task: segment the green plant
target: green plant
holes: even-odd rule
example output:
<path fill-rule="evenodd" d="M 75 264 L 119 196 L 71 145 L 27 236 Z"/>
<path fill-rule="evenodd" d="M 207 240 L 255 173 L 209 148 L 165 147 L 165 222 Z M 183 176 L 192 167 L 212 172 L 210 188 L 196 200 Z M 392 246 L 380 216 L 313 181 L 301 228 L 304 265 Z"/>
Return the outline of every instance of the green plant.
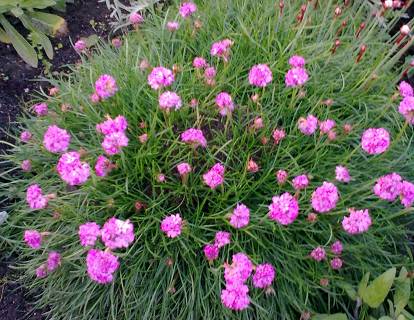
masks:
<path fill-rule="evenodd" d="M 38 63 L 38 58 L 35 48 L 39 47 L 44 50 L 49 59 L 53 59 L 53 47 L 48 37 L 49 36 L 53 37 L 65 34 L 67 31 L 66 21 L 57 15 L 43 12 L 41 10 L 52 7 L 58 10 L 64 10 L 67 2 L 74 2 L 71 0 L 5 0 L 0 3 L 0 42 L 11 44 L 23 60 L 32 67 L 37 67 Z M 19 33 L 7 17 L 12 17 L 20 21 L 29 32 L 28 36 L 30 43 Z"/>
<path fill-rule="evenodd" d="M 7 252 L 18 252 L 22 261 L 18 266 L 25 285 L 34 290 L 41 288 L 39 305 L 48 305 L 51 319 L 298 319 L 301 312 L 338 313 L 353 310 L 354 305 L 343 293 L 341 282 L 354 283 L 365 273 L 379 274 L 388 268 L 405 266 L 411 270 L 414 266 L 408 239 L 413 235 L 413 209 L 379 199 L 372 190 L 377 178 L 392 171 L 413 182 L 413 129 L 397 111 L 396 86 L 406 65 L 397 64 L 414 39 L 408 38 L 399 44 L 383 30 L 369 7 L 356 3 L 336 9 L 343 1 L 308 2 L 306 11 L 298 1 L 286 1 L 282 12 L 273 0 L 197 1 L 199 8 L 195 18 L 180 19 L 175 5 L 161 15 L 150 14 L 139 28 L 126 37 L 118 50 L 102 43 L 90 58 L 85 57 L 67 78 L 50 79 L 51 84 L 59 88 L 58 95 L 37 97 L 49 105 L 49 114 L 39 118 L 28 115 L 21 119 L 21 127 L 33 133 L 32 140 L 25 144 L 18 141 L 2 159 L 10 168 L 0 175 L 6 182 L 1 186 L 0 193 L 9 199 L 8 217 L 2 228 L 0 246 Z M 128 121 L 128 146 L 109 160 L 117 167 L 104 179 L 93 174 L 81 187 L 69 187 L 63 183 L 56 171 L 56 165 L 61 155 L 48 152 L 42 144 L 43 134 L 54 123 L 72 135 L 70 150 L 82 150 L 82 159 L 93 167 L 102 150 L 102 136 L 94 128 L 107 116 L 123 115 Z M 78 226 L 92 220 L 102 225 L 112 216 L 131 221 L 135 228 L 135 242 L 125 250 L 115 250 L 121 264 L 111 284 L 99 285 L 88 278 L 85 262 L 88 249 L 79 245 Z M 277 275 L 272 289 L 262 290 L 250 287 L 251 305 L 246 311 L 234 312 L 223 307 L 219 296 L 225 285 L 222 266 L 237 252 L 245 252 L 255 264 L 269 262 L 275 266 Z M 297 193 L 301 213 L 292 224 L 284 227 L 266 217 L 272 197 L 286 192 L 295 193 L 291 184 L 277 184 L 274 172 L 285 168 L 291 177 L 306 173 L 310 178 L 309 187 Z M 170 90 L 178 92 L 184 102 L 181 109 L 167 113 L 159 109 L 159 91 L 152 90 L 147 83 L 147 64 L 175 69 L 175 81 Z M 333 181 L 338 164 L 347 166 L 353 179 L 350 183 L 336 183 L 341 195 L 335 209 L 315 219 L 310 201 L 312 192 L 325 181 Z M 370 127 L 387 127 L 393 139 L 390 148 L 380 155 L 369 155 L 360 148 L 362 131 Z M 336 121 L 336 137 L 316 134 L 307 137 L 298 130 L 298 119 L 309 114 Z M 340 225 L 349 208 L 369 209 L 373 224 L 366 233 L 350 236 Z M 294 53 L 306 57 L 309 80 L 302 88 L 286 88 L 284 77 L 289 68 L 288 61 Z M 328 263 L 335 256 L 328 251 L 328 260 L 318 263 L 308 256 L 316 246 L 328 247 L 336 238 L 344 245 L 342 270 L 333 270 Z M 116 79 L 120 91 L 110 98 L 95 104 L 91 102 L 95 82 L 104 73 Z M 203 254 L 203 246 L 213 241 L 215 232 L 222 230 L 232 232 L 231 244 L 222 248 L 218 259 L 209 264 Z M 37 182 L 46 194 L 56 194 L 46 209 L 30 211 L 25 201 L 26 189 Z M 266 88 L 256 89 L 249 84 L 248 75 L 252 65 L 267 63 L 273 72 L 273 81 Z M 178 238 L 167 238 L 160 229 L 160 223 L 167 215 L 179 213 L 187 224 Z M 212 191 L 203 182 L 203 175 L 218 161 L 226 167 L 224 185 Z M 245 228 L 235 229 L 229 224 L 228 215 L 240 201 L 251 209 L 250 222 Z M 208 147 L 195 149 L 183 144 L 178 136 L 185 130 L 194 127 L 203 129 Z M 62 266 L 41 280 L 35 277 L 35 270 L 44 264 L 50 250 L 62 252 Z M 230 117 L 220 117 L 214 99 L 222 91 L 230 92 L 236 106 Z M 218 70 L 214 82 L 206 85 L 202 72 L 193 68 L 192 60 L 201 55 Z M 212 43 L 227 38 L 234 42 L 227 63 L 209 55 Z M 21 240 L 26 229 L 48 232 L 40 250 L 32 250 Z M 176 165 L 188 161 L 194 170 L 183 180 L 177 173 Z M 272 142 L 272 131 L 284 127 L 287 136 L 278 145 Z M 388 26 L 392 27 L 401 13 L 386 11 Z M 179 20 L 181 28 L 172 33 L 166 29 L 167 21 Z M 246 168 L 250 158 L 260 165 L 258 173 L 249 173 Z M 19 174 L 20 164 L 31 159 L 32 172 Z M 257 116 L 262 118 L 265 127 L 253 131 L 252 123 Z M 157 180 L 159 172 L 167 176 L 165 184 Z M 347 134 L 341 127 L 352 123 L 352 130 Z M 366 27 L 356 35 L 363 21 Z M 191 99 L 199 102 L 190 107 Z M 96 247 L 105 250 L 100 241 Z"/>

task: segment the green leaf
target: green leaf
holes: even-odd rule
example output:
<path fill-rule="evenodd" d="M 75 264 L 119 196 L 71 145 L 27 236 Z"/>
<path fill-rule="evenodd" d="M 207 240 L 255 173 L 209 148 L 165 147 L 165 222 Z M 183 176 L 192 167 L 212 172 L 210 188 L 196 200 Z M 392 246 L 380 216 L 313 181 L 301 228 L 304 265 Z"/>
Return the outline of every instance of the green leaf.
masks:
<path fill-rule="evenodd" d="M 369 272 L 364 275 L 364 276 L 361 280 L 358 286 L 358 296 L 361 297 L 362 297 L 367 287 L 370 276 L 370 274 Z"/>
<path fill-rule="evenodd" d="M 19 55 L 26 63 L 35 68 L 38 66 L 38 60 L 36 52 L 32 46 L 28 43 L 24 37 L 20 35 L 16 29 L 8 22 L 4 16 L 0 14 L 0 23 L 3 27 L 7 35 L 10 39 L 11 43 L 16 51 Z"/>
<path fill-rule="evenodd" d="M 351 284 L 341 281 L 337 283 L 339 287 L 343 289 L 347 294 L 350 298 L 351 299 L 354 301 L 358 298 L 357 292 L 354 287 Z"/>
<path fill-rule="evenodd" d="M 44 33 L 53 36 L 60 36 L 66 34 L 68 30 L 67 27 L 66 21 L 62 18 L 56 15 L 47 13 L 39 12 L 27 12 L 29 17 L 34 26 Z"/>
<path fill-rule="evenodd" d="M 10 10 L 12 14 L 16 17 L 19 17 L 23 15 L 24 13 L 25 12 L 21 9 L 22 8 L 16 7 Z"/>
<path fill-rule="evenodd" d="M 56 3 L 56 1 L 52 0 L 21 0 L 19 4 L 19 5 L 21 8 L 32 9 L 44 9 L 55 5 Z"/>
<path fill-rule="evenodd" d="M 95 45 L 99 42 L 99 37 L 95 34 L 92 35 L 86 38 L 83 38 L 83 39 L 86 43 L 87 47 L 89 48 Z"/>
<path fill-rule="evenodd" d="M 396 268 L 391 268 L 382 274 L 378 277 L 367 287 L 362 291 L 361 298 L 366 304 L 372 308 L 377 308 L 385 299 L 389 292 L 394 281 L 396 272 Z"/>
<path fill-rule="evenodd" d="M 43 33 L 34 31 L 31 34 L 33 42 L 37 43 L 37 44 L 41 45 L 44 50 L 46 54 L 49 59 L 53 59 L 54 52 L 53 51 L 53 47 L 48 37 L 44 34 Z"/>
<path fill-rule="evenodd" d="M 387 316 L 383 316 L 378 319 L 379 320 L 393 320 L 391 317 Z"/>
<path fill-rule="evenodd" d="M 414 311 L 414 298 L 412 297 L 408 303 L 408 307 L 413 311 Z"/>
<path fill-rule="evenodd" d="M 313 320 L 348 320 L 346 314 L 342 313 L 338 313 L 336 314 L 331 314 L 333 315 L 325 314 L 320 314 L 316 315 L 311 318 Z"/>
<path fill-rule="evenodd" d="M 398 316 L 407 305 L 409 301 L 411 288 L 410 287 L 410 280 L 407 276 L 408 272 L 407 272 L 406 268 L 402 267 L 400 271 L 399 275 L 395 282 L 395 291 L 394 296 L 395 314 Z"/>
<path fill-rule="evenodd" d="M 6 33 L 1 27 L 0 30 L 0 42 L 7 44 L 10 44 L 11 42 L 10 38 L 9 37 Z"/>

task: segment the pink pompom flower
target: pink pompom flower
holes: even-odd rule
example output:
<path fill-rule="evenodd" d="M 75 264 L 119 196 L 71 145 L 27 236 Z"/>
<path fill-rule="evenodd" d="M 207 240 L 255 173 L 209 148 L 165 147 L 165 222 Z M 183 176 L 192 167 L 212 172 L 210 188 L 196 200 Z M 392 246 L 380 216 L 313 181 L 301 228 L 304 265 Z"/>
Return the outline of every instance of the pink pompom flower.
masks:
<path fill-rule="evenodd" d="M 171 32 L 177 31 L 179 29 L 180 25 L 177 21 L 171 21 L 167 22 L 167 29 Z"/>
<path fill-rule="evenodd" d="M 275 277 L 275 270 L 273 266 L 269 263 L 263 263 L 265 264 L 260 264 L 256 266 L 255 272 L 252 278 L 254 287 L 259 288 L 265 288 L 269 287 L 272 283 Z"/>
<path fill-rule="evenodd" d="M 197 10 L 197 5 L 192 2 L 185 2 L 183 3 L 182 3 L 179 9 L 179 11 L 180 15 L 184 18 L 187 18 L 193 15 Z"/>
<path fill-rule="evenodd" d="M 182 101 L 180 96 L 177 93 L 169 91 L 166 91 L 159 96 L 159 105 L 162 110 L 167 110 L 168 112 L 171 108 L 176 110 L 180 109 L 182 105 Z"/>
<path fill-rule="evenodd" d="M 269 211 L 268 216 L 270 219 L 275 221 L 282 225 L 289 225 L 295 221 L 299 213 L 299 205 L 297 199 L 288 193 L 286 192 L 279 196 L 275 196 L 272 198 L 272 202 L 268 207 Z"/>
<path fill-rule="evenodd" d="M 253 159 L 249 159 L 247 166 L 247 171 L 251 173 L 255 173 L 259 171 L 259 166 Z"/>
<path fill-rule="evenodd" d="M 181 176 L 188 175 L 192 170 L 192 169 L 189 163 L 184 162 L 177 165 L 177 170 Z"/>
<path fill-rule="evenodd" d="M 213 80 L 216 76 L 217 72 L 215 67 L 213 67 L 209 66 L 211 67 L 206 67 L 205 71 L 204 72 L 204 77 L 208 80 L 206 81 L 210 80 Z"/>
<path fill-rule="evenodd" d="M 58 268 L 61 264 L 61 254 L 55 251 L 51 251 L 50 253 L 49 251 L 47 262 L 47 270 L 50 272 L 52 272 Z"/>
<path fill-rule="evenodd" d="M 227 284 L 225 289 L 221 290 L 221 300 L 223 305 L 227 308 L 236 311 L 240 311 L 245 309 L 249 306 L 250 302 L 250 298 L 248 294 L 249 290 L 247 285 L 239 283 L 235 283 L 233 284 Z"/>
<path fill-rule="evenodd" d="M 332 253 L 336 255 L 341 255 L 343 250 L 343 246 L 341 241 L 338 240 L 336 241 L 332 244 L 330 248 Z"/>
<path fill-rule="evenodd" d="M 414 202 L 414 184 L 410 182 L 406 181 L 403 181 L 401 184 L 401 192 L 400 197 L 402 205 L 407 208 L 412 206 Z"/>
<path fill-rule="evenodd" d="M 45 116 L 48 114 L 48 105 L 45 103 L 38 103 L 33 106 L 34 111 L 38 117 Z"/>
<path fill-rule="evenodd" d="M 112 250 L 124 248 L 128 248 L 130 244 L 134 241 L 134 229 L 133 224 L 128 220 L 124 221 L 113 217 L 106 221 L 101 230 L 101 238 L 106 247 Z"/>
<path fill-rule="evenodd" d="M 411 96 L 406 96 L 400 103 L 399 108 L 398 110 L 401 115 L 403 115 L 406 120 L 409 124 L 414 125 L 414 98 L 411 94 Z"/>
<path fill-rule="evenodd" d="M 203 182 L 213 190 L 215 189 L 224 182 L 224 174 L 225 170 L 224 166 L 219 163 L 216 163 L 207 173 L 203 174 Z"/>
<path fill-rule="evenodd" d="M 296 176 L 293 180 L 292 178 L 292 183 L 295 190 L 301 190 L 306 188 L 309 184 L 309 180 L 307 175 L 305 174 L 303 175 Z"/>
<path fill-rule="evenodd" d="M 161 229 L 166 235 L 166 236 L 170 238 L 174 238 L 180 235 L 182 231 L 183 221 L 180 215 L 178 214 L 174 214 L 176 215 L 171 215 L 164 218 L 161 223 Z"/>
<path fill-rule="evenodd" d="M 68 148 L 70 143 L 71 138 L 68 132 L 64 129 L 62 129 L 55 125 L 50 125 L 52 126 L 49 126 L 44 135 L 43 140 L 43 144 L 46 149 L 50 152 L 55 153 L 63 152 L 67 151 Z"/>
<path fill-rule="evenodd" d="M 220 231 L 215 234 L 215 240 L 214 244 L 219 248 L 220 248 L 230 243 L 231 239 L 231 234 L 228 232 L 222 231 Z"/>
<path fill-rule="evenodd" d="M 386 129 L 382 128 L 368 128 L 363 134 L 361 140 L 361 148 L 369 154 L 380 154 L 385 152 L 389 148 L 390 144 L 390 134 Z"/>
<path fill-rule="evenodd" d="M 277 145 L 278 144 L 286 137 L 286 133 L 284 129 L 282 128 L 280 129 L 275 129 L 272 134 L 273 139 L 275 144 Z"/>
<path fill-rule="evenodd" d="M 134 25 L 136 26 L 144 22 L 144 19 L 142 15 L 141 14 L 137 12 L 134 12 L 130 14 L 129 18 L 129 22 Z"/>
<path fill-rule="evenodd" d="M 281 185 L 283 185 L 287 180 L 288 176 L 288 172 L 284 170 L 278 170 L 276 174 L 277 182 Z"/>
<path fill-rule="evenodd" d="M 373 189 L 375 195 L 384 200 L 386 200 L 391 202 L 395 200 L 400 194 L 402 185 L 402 177 L 396 173 L 392 173 L 382 176 L 377 180 L 375 185 Z"/>
<path fill-rule="evenodd" d="M 205 245 L 203 249 L 205 256 L 207 259 L 207 260 L 211 262 L 212 261 L 218 258 L 219 253 L 219 249 L 216 245 L 208 244 L 206 245 Z"/>
<path fill-rule="evenodd" d="M 28 246 L 34 249 L 38 249 L 41 247 L 42 241 L 42 234 L 35 230 L 26 230 L 24 233 L 24 240 Z"/>
<path fill-rule="evenodd" d="M 96 241 L 101 234 L 101 229 L 99 225 L 97 223 L 93 222 L 87 222 L 87 223 L 80 225 L 79 228 L 78 233 L 81 245 L 85 247 L 88 246 L 94 246 Z"/>
<path fill-rule="evenodd" d="M 318 124 L 318 119 L 314 116 L 310 114 L 305 118 L 301 117 L 298 121 L 298 127 L 301 132 L 306 135 L 311 135 L 316 131 Z"/>
<path fill-rule="evenodd" d="M 196 57 L 195 59 L 194 57 L 193 63 L 193 67 L 197 69 L 202 69 L 208 67 L 208 63 L 206 61 L 203 57 Z"/>
<path fill-rule="evenodd" d="M 227 62 L 230 55 L 230 50 L 233 44 L 233 41 L 229 39 L 225 39 L 220 41 L 213 43 L 210 50 L 210 54 L 213 56 L 221 58 L 226 62 Z"/>
<path fill-rule="evenodd" d="M 230 217 L 230 224 L 235 228 L 239 229 L 244 227 L 248 225 L 249 224 L 250 216 L 250 211 L 248 207 L 243 204 L 237 204 L 236 208 L 233 211 Z"/>
<path fill-rule="evenodd" d="M 32 167 L 31 162 L 30 160 L 23 160 L 21 166 L 22 171 L 26 172 L 30 172 Z"/>
<path fill-rule="evenodd" d="M 120 115 L 113 119 L 111 117 L 107 116 L 107 120 L 101 123 L 96 125 L 96 128 L 97 132 L 107 135 L 117 132 L 123 132 L 127 129 L 128 125 L 126 118 Z"/>
<path fill-rule="evenodd" d="M 95 171 L 96 175 L 100 177 L 104 177 L 108 175 L 109 173 L 115 166 L 109 159 L 102 155 L 98 156 L 95 166 Z"/>
<path fill-rule="evenodd" d="M 306 69 L 302 68 L 297 68 L 295 67 L 287 71 L 285 78 L 285 81 L 286 87 L 297 87 L 302 86 L 308 81 L 309 77 L 308 73 L 307 73 Z"/>
<path fill-rule="evenodd" d="M 152 89 L 157 90 L 162 88 L 165 87 L 171 86 L 172 84 L 175 80 L 174 73 L 169 69 L 159 66 L 161 67 L 157 67 L 153 68 L 147 79 L 149 84 Z"/>
<path fill-rule="evenodd" d="M 38 184 L 34 184 L 30 186 L 29 186 L 26 192 L 26 200 L 29 205 L 30 209 L 37 210 L 46 208 L 48 204 L 48 197 L 43 195 L 43 193 L 41 188 Z"/>
<path fill-rule="evenodd" d="M 119 154 L 121 152 L 122 148 L 128 146 L 129 139 L 128 138 L 125 134 L 124 132 L 115 132 L 105 136 L 103 141 L 101 145 L 106 154 L 111 155 Z"/>
<path fill-rule="evenodd" d="M 335 172 L 336 178 L 336 180 L 342 182 L 346 183 L 350 182 L 351 178 L 351 177 L 347 168 L 343 166 L 339 165 L 340 166 L 336 166 Z"/>
<path fill-rule="evenodd" d="M 372 223 L 371 216 L 370 218 L 369 212 L 367 209 L 361 210 L 356 210 L 351 208 L 349 211 L 350 215 L 348 217 L 344 217 L 342 221 L 342 226 L 345 231 L 351 235 L 360 234 L 367 231 L 371 225 Z"/>
<path fill-rule="evenodd" d="M 306 62 L 304 58 L 301 56 L 295 55 L 291 57 L 288 62 L 291 67 L 296 68 L 303 68 L 305 66 Z"/>
<path fill-rule="evenodd" d="M 95 249 L 89 249 L 86 260 L 87 270 L 89 277 L 94 281 L 101 284 L 106 284 L 112 282 L 114 273 L 119 267 L 119 263 L 118 258 L 110 252 L 103 251 Z"/>
<path fill-rule="evenodd" d="M 232 284 L 243 283 L 248 280 L 253 270 L 253 264 L 250 260 L 248 256 L 243 253 L 238 253 L 233 255 L 232 260 L 232 265 L 226 264 L 224 266 L 225 270 L 224 275 L 225 280 L 227 284 Z"/>
<path fill-rule="evenodd" d="M 80 39 L 76 41 L 74 45 L 74 48 L 77 53 L 81 53 L 85 51 L 87 48 L 87 44 L 85 40 L 81 39 Z"/>
<path fill-rule="evenodd" d="M 95 93 L 101 98 L 99 99 L 105 100 L 115 95 L 115 94 L 118 90 L 118 87 L 115 78 L 109 75 L 105 74 L 103 74 L 96 80 L 95 85 Z"/>
<path fill-rule="evenodd" d="M 249 73 L 249 83 L 254 86 L 259 87 L 266 87 L 273 79 L 273 77 L 271 69 L 265 64 L 259 64 L 252 67 Z"/>
<path fill-rule="evenodd" d="M 326 259 L 326 252 L 324 248 L 320 246 L 316 247 L 318 248 L 313 249 L 311 253 L 310 254 L 311 258 L 315 260 L 315 261 L 319 261 L 319 262 Z"/>
<path fill-rule="evenodd" d="M 58 173 L 63 181 L 67 183 L 72 186 L 84 184 L 88 179 L 90 175 L 90 168 L 89 164 L 80 160 L 80 153 L 73 151 L 72 152 L 68 152 L 62 155 L 59 160 L 56 168 Z"/>
<path fill-rule="evenodd" d="M 339 199 L 339 193 L 337 188 L 334 184 L 325 181 L 324 183 L 313 192 L 311 202 L 314 210 L 320 213 L 325 213 L 330 211 L 335 208 L 337 203 Z"/>
<path fill-rule="evenodd" d="M 207 145 L 207 140 L 206 140 L 202 131 L 198 129 L 192 128 L 190 128 L 183 132 L 180 137 L 182 142 L 189 144 L 196 148 L 200 146 L 202 147 L 206 147 Z"/>
<path fill-rule="evenodd" d="M 221 115 L 224 116 L 230 113 L 234 110 L 234 104 L 231 95 L 226 92 L 222 92 L 218 94 L 215 100 L 217 106 Z"/>
<path fill-rule="evenodd" d="M 22 133 L 21 131 L 20 138 L 21 140 L 26 143 L 30 141 L 32 137 L 32 133 L 28 131 L 23 131 Z"/>
<path fill-rule="evenodd" d="M 341 258 L 337 257 L 333 258 L 330 262 L 331 268 L 335 270 L 338 270 L 342 268 L 343 262 Z"/>
<path fill-rule="evenodd" d="M 334 128 L 336 124 L 334 120 L 330 119 L 328 119 L 324 121 L 320 121 L 319 124 L 320 133 L 323 134 L 327 134 Z"/>
<path fill-rule="evenodd" d="M 402 81 L 399 85 L 399 92 L 402 97 L 405 98 L 410 96 L 414 96 L 414 92 L 412 87 L 408 82 Z"/>

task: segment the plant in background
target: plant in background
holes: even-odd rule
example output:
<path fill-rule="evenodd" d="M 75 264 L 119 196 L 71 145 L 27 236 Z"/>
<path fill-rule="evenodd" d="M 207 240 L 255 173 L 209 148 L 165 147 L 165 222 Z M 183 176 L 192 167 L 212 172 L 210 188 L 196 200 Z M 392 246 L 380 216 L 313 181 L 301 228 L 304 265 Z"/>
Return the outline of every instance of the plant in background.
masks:
<path fill-rule="evenodd" d="M 390 268 L 414 268 L 408 239 L 412 236 L 414 192 L 412 122 L 413 88 L 399 79 L 408 66 L 396 64 L 414 41 L 409 35 L 389 37 L 367 4 L 347 1 L 281 1 L 276 7 L 273 0 L 202 0 L 172 5 L 163 15 L 133 16 L 137 29 L 129 34 L 117 48 L 102 44 L 90 56 L 82 54 L 82 62 L 67 79 L 50 79 L 55 94 L 38 98 L 21 120 L 22 132 L 10 154 L 1 158 L 11 168 L 0 176 L 7 181 L 0 188 L 0 194 L 10 199 L 7 219 L 2 226 L 0 249 L 20 252 L 22 280 L 32 290 L 41 289 L 40 305 L 47 305 L 51 319 L 296 319 L 318 313 L 343 313 L 356 307 L 344 293 L 342 283 L 353 284 L 368 271 L 376 275 Z M 382 13 L 392 28 L 401 12 L 387 10 Z M 366 305 L 370 304 L 369 286 L 359 296 Z"/>
<path fill-rule="evenodd" d="M 71 0 L 7 0 L 0 3 L 0 42 L 11 44 L 22 59 L 31 66 L 36 68 L 38 64 L 38 56 L 35 49 L 40 48 L 44 50 L 49 59 L 53 59 L 53 47 L 48 36 L 54 37 L 66 34 L 67 30 L 66 21 L 57 15 L 40 11 L 49 8 L 53 8 L 57 10 L 63 11 L 67 2 L 74 2 Z M 28 30 L 28 42 L 13 25 L 15 19 L 23 24 L 23 26 Z"/>

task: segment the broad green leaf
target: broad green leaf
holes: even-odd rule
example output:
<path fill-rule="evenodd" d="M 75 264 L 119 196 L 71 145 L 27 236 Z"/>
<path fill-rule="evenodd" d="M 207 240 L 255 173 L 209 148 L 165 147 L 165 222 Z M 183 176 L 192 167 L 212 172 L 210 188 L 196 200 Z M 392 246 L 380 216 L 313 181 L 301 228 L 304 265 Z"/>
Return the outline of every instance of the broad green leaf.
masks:
<path fill-rule="evenodd" d="M 21 8 L 17 7 L 15 8 L 14 8 L 10 10 L 12 14 L 16 17 L 19 17 L 23 15 L 24 13 L 24 12 Z"/>
<path fill-rule="evenodd" d="M 49 39 L 46 35 L 40 32 L 32 32 L 31 34 L 33 42 L 34 42 L 41 45 L 44 50 L 46 54 L 49 59 L 53 59 L 54 52 L 53 51 L 53 47 L 50 40 Z"/>
<path fill-rule="evenodd" d="M 21 8 L 34 9 L 44 9 L 55 5 L 57 1 L 53 0 L 21 0 L 19 5 Z"/>
<path fill-rule="evenodd" d="M 361 280 L 358 286 L 358 296 L 361 297 L 362 297 L 367 287 L 370 276 L 370 274 L 369 272 L 364 275 L 364 276 Z"/>
<path fill-rule="evenodd" d="M 19 55 L 26 63 L 35 68 L 38 66 L 38 60 L 36 52 L 32 46 L 28 43 L 24 37 L 20 35 L 16 29 L 10 24 L 4 16 L 0 14 L 0 22 L 11 41 L 11 43 L 16 51 Z"/>
<path fill-rule="evenodd" d="M 54 9 L 58 10 L 59 11 L 64 12 L 66 9 L 66 2 L 68 1 L 64 0 L 56 0 L 56 6 L 55 4 Z"/>
<path fill-rule="evenodd" d="M 411 297 L 410 301 L 408 302 L 408 306 L 413 312 L 414 310 L 414 297 Z"/>
<path fill-rule="evenodd" d="M 313 320 L 348 320 L 347 315 L 342 313 L 338 313 L 336 314 L 331 314 L 333 315 L 325 314 L 320 314 L 316 315 L 311 318 Z"/>
<path fill-rule="evenodd" d="M 6 33 L 1 27 L 0 30 L 0 42 L 8 44 L 12 43 L 11 42 L 11 41 L 9 37 Z"/>
<path fill-rule="evenodd" d="M 53 36 L 60 36 L 66 34 L 68 30 L 67 27 L 66 21 L 62 18 L 56 15 L 47 13 L 39 12 L 27 12 L 29 17 L 34 26 L 44 33 Z"/>
<path fill-rule="evenodd" d="M 347 294 L 350 298 L 351 299 L 354 301 L 356 300 L 358 296 L 356 291 L 354 287 L 350 284 L 342 281 L 337 283 L 339 287 L 343 289 Z"/>
<path fill-rule="evenodd" d="M 378 319 L 379 320 L 393 320 L 391 317 L 387 316 L 383 316 Z"/>
<path fill-rule="evenodd" d="M 398 278 L 396 278 L 395 283 L 394 303 L 395 307 L 395 314 L 398 316 L 407 305 L 409 301 L 411 288 L 410 287 L 410 278 L 407 277 L 408 272 L 407 272 L 406 268 L 402 267 L 399 274 Z"/>
<path fill-rule="evenodd" d="M 396 272 L 396 268 L 391 268 L 372 281 L 372 283 L 364 290 L 362 290 L 361 298 L 366 304 L 372 308 L 377 308 L 385 299 L 389 292 L 394 281 Z"/>

